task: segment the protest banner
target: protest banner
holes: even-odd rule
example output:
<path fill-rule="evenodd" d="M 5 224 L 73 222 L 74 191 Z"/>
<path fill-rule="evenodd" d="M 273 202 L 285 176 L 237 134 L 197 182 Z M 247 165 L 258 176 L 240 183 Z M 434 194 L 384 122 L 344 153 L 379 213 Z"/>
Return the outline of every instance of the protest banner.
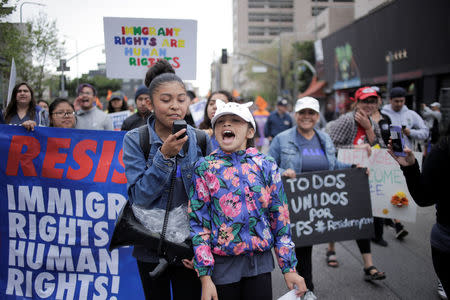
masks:
<path fill-rule="evenodd" d="M 402 172 L 398 164 L 389 154 L 386 149 L 372 149 L 372 153 L 369 158 L 366 151 L 361 149 L 339 149 L 338 154 L 338 160 L 347 163 L 363 165 L 369 169 L 369 182 L 372 205 L 372 215 L 385 218 L 393 218 L 409 222 L 415 222 L 416 218 L 417 206 L 409 192 Z M 414 152 L 420 166 L 422 161 L 422 153 Z"/>
<path fill-rule="evenodd" d="M 121 130 L 121 127 L 125 119 L 129 117 L 131 113 L 129 110 L 124 110 L 126 111 L 122 111 L 113 113 L 109 113 L 108 115 L 111 119 L 113 124 L 113 129 L 117 131 Z"/>
<path fill-rule="evenodd" d="M 122 142 L 125 132 L 84 130 L 38 127 L 32 133 L 21 126 L 0 125 L 0 154 L 3 158 L 0 163 L 0 195 L 4 196 L 0 204 L 0 299 L 37 298 L 60 299 L 144 299 L 136 262 L 129 247 L 108 251 L 109 241 L 113 231 L 116 218 L 126 201 L 126 180 L 122 158 Z"/>
<path fill-rule="evenodd" d="M 373 220 L 371 212 L 368 178 L 365 169 L 355 168 L 343 170 L 304 173 L 294 178 L 283 177 L 284 188 L 287 196 L 290 214 L 292 239 L 297 247 L 305 246 L 327 242 L 368 238 L 373 237 Z"/>
<path fill-rule="evenodd" d="M 178 76 L 184 80 L 196 80 L 196 68 L 197 28 L 197 21 L 193 20 L 169 19 L 151 19 L 129 18 L 104 17 L 104 27 L 106 62 L 106 66 L 107 76 L 111 78 L 132 79 L 141 79 L 145 78 L 146 71 L 160 59 L 166 59 L 172 66 Z"/>

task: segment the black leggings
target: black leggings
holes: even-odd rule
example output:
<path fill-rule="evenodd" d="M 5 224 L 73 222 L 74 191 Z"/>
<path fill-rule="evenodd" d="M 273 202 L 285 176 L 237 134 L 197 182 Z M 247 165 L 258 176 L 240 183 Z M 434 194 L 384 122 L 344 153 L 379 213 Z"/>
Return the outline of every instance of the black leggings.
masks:
<path fill-rule="evenodd" d="M 300 276 L 304 278 L 306 285 L 306 286 L 310 291 L 314 291 L 314 285 L 312 279 L 313 279 L 312 272 L 312 246 L 307 246 L 303 247 L 295 248 L 296 258 L 297 256 L 298 262 L 296 268 L 296 269 Z"/>
<path fill-rule="evenodd" d="M 450 253 L 441 251 L 435 247 L 431 247 L 432 253 L 432 259 L 435 271 L 438 277 L 442 284 L 444 289 L 447 296 L 448 298 L 450 295 Z"/>
<path fill-rule="evenodd" d="M 229 284 L 221 285 L 216 285 L 216 289 L 220 300 L 249 300 L 253 299 L 264 300 L 272 300 L 272 294 L 271 273 L 266 273 L 251 277 L 246 277 L 242 278 L 239 282 Z"/>
<path fill-rule="evenodd" d="M 149 276 L 149 272 L 153 271 L 158 264 L 156 263 L 148 263 L 137 260 L 137 263 L 146 300 L 171 300 L 170 283 L 172 284 L 172 291 L 174 300 L 182 299 L 197 300 L 201 299 L 201 283 L 195 271 L 182 266 L 169 265 L 169 266 L 158 278 L 153 279 Z"/>
<path fill-rule="evenodd" d="M 360 240 L 356 240 L 357 245 L 361 254 L 366 254 L 371 253 L 371 250 L 370 239 L 358 239 Z"/>

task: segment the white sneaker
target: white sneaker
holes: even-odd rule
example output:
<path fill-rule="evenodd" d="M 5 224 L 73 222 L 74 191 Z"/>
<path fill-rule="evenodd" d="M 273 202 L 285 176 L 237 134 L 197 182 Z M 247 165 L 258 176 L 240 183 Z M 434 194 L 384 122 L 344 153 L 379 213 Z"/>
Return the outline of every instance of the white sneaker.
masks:
<path fill-rule="evenodd" d="M 304 300 L 316 300 L 317 298 L 313 292 L 311 291 L 307 291 L 301 299 Z"/>
<path fill-rule="evenodd" d="M 439 295 L 441 299 L 447 300 L 447 296 L 440 281 L 438 281 L 438 286 L 437 290 L 438 294 Z"/>

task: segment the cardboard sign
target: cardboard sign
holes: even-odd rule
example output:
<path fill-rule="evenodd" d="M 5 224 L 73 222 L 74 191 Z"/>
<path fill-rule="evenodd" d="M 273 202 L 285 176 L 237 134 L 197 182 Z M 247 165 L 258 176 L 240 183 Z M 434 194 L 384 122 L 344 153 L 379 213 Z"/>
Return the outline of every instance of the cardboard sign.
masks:
<path fill-rule="evenodd" d="M 184 80 L 196 80 L 197 21 L 193 20 L 163 19 L 149 19 L 127 18 L 104 17 L 104 26 L 106 61 L 107 76 L 110 78 L 133 79 L 143 79 L 149 67 L 155 64 L 158 60 L 165 59 L 171 64 L 178 76 Z"/>
<path fill-rule="evenodd" d="M 386 149 L 372 149 L 372 153 L 369 158 L 366 151 L 361 149 L 339 149 L 338 154 L 338 160 L 346 163 L 359 164 L 369 168 L 369 178 L 370 192 L 372 203 L 372 212 L 374 216 L 386 218 L 393 218 L 409 222 L 415 222 L 416 218 L 417 206 L 409 192 L 407 186 L 406 181 L 400 168 L 398 163 L 390 156 Z M 422 153 L 416 152 L 415 154 L 420 166 L 422 161 Z"/>
<path fill-rule="evenodd" d="M 297 247 L 335 241 L 368 238 L 373 237 L 373 220 L 371 212 L 370 198 L 368 180 L 365 169 L 354 168 L 345 170 L 304 173 L 293 179 L 283 177 L 284 186 L 288 201 L 290 214 L 292 239 Z"/>
<path fill-rule="evenodd" d="M 0 125 L 0 155 L 4 158 L 0 162 L 0 193 L 3 197 L 0 203 L 0 299 L 7 299 L 143 299 L 144 297 L 136 262 L 131 253 L 132 248 L 126 247 L 109 251 L 109 243 L 117 216 L 127 200 L 126 180 L 122 159 L 122 142 L 125 132 L 85 130 L 43 127 L 36 127 L 32 133 L 21 126 Z"/>
<path fill-rule="evenodd" d="M 113 124 L 113 129 L 117 131 L 121 131 L 121 127 L 125 119 L 127 119 L 131 114 L 132 113 L 128 110 L 125 111 L 122 111 L 113 113 L 109 113 L 108 115 L 111 119 Z"/>
<path fill-rule="evenodd" d="M 196 126 L 198 127 L 204 119 L 204 112 L 207 100 L 205 99 L 204 99 L 190 105 L 189 108 L 190 112 Z"/>

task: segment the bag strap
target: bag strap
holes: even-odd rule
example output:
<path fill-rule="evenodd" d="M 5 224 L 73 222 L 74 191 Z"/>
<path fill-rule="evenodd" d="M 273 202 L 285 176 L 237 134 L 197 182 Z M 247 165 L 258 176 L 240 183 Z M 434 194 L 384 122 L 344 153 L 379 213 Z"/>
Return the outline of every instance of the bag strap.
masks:
<path fill-rule="evenodd" d="M 145 161 L 147 161 L 149 156 L 151 144 L 150 143 L 150 138 L 147 125 L 146 124 L 141 126 L 140 126 L 138 130 L 139 130 L 139 140 L 140 146 L 143 152 L 145 159 Z"/>
<path fill-rule="evenodd" d="M 163 245 L 167 229 L 169 213 L 172 201 L 173 201 L 173 192 L 176 178 L 176 174 L 178 166 L 177 155 L 175 158 L 175 168 L 172 173 L 171 184 L 169 192 L 169 197 L 166 206 L 166 208 L 161 235 L 157 251 L 157 255 L 160 256 L 163 250 Z M 139 142 L 145 158 L 145 161 L 147 161 L 149 156 L 151 146 L 149 133 L 147 125 L 139 126 Z M 202 130 L 195 129 L 197 144 L 201 149 L 203 156 L 206 156 L 206 133 Z M 184 150 L 186 154 L 188 149 L 186 144 L 186 146 Z"/>
<path fill-rule="evenodd" d="M 197 140 L 197 144 L 201 149 L 202 155 L 205 156 L 207 155 L 206 150 L 207 152 L 206 139 L 206 134 L 203 130 L 197 129 L 195 129 L 196 138 Z"/>

